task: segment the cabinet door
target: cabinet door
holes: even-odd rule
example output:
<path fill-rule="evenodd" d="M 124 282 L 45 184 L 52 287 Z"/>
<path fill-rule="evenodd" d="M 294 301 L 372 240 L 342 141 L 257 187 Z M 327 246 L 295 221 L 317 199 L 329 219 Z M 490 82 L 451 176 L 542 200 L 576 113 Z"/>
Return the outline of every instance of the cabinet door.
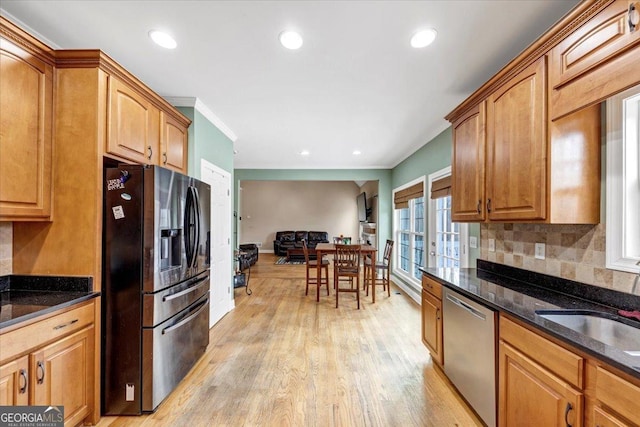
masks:
<path fill-rule="evenodd" d="M 111 76 L 110 83 L 109 133 L 107 139 L 107 152 L 140 164 L 158 164 L 159 154 L 159 133 L 160 129 L 159 120 L 160 110 L 139 93 L 127 85 Z"/>
<path fill-rule="evenodd" d="M 0 131 L 2 135 L 0 146 L 0 221 L 33 220 L 49 220 L 51 215 L 52 145 L 52 123 L 53 67 L 4 39 L 0 39 Z"/>
<path fill-rule="evenodd" d="M 610 413 L 603 408 L 595 406 L 593 414 L 593 422 L 596 427 L 627 427 L 631 425 L 620 420 Z"/>
<path fill-rule="evenodd" d="M 187 173 L 187 159 L 188 133 L 186 128 L 175 119 L 162 111 L 161 115 L 162 119 L 160 165 L 182 173 Z"/>
<path fill-rule="evenodd" d="M 453 124 L 453 149 L 452 172 L 452 221 L 483 221 L 485 217 L 484 203 L 485 199 L 485 103 L 481 104 L 472 110 Z"/>
<path fill-rule="evenodd" d="M 430 351 L 433 361 L 441 366 L 443 365 L 442 330 L 442 322 L 441 318 L 442 306 L 442 302 L 434 296 L 423 290 L 422 293 L 422 338 L 423 342 Z"/>
<path fill-rule="evenodd" d="M 499 343 L 499 425 L 504 427 L 511 426 L 567 426 L 578 427 L 583 425 L 583 395 L 574 389 L 567 383 L 557 377 L 503 341 Z"/>
<path fill-rule="evenodd" d="M 640 25 L 629 26 L 629 10 L 632 5 L 636 12 L 640 12 L 640 1 L 616 0 L 561 41 L 550 53 L 551 119 L 556 119 L 587 106 L 601 101 L 612 95 L 638 83 L 640 79 L 640 67 L 638 63 L 640 52 Z"/>
<path fill-rule="evenodd" d="M 487 105 L 487 170 L 486 184 L 488 216 L 490 220 L 527 220 L 544 219 L 546 215 L 546 99 L 545 94 L 546 58 L 542 57 L 517 75 L 489 97 Z"/>
<path fill-rule="evenodd" d="M 0 367 L 0 406 L 7 406 L 28 405 L 29 387 L 29 374 L 28 355 L 21 358 L 7 363 Z"/>
<path fill-rule="evenodd" d="M 93 387 L 93 342 L 94 331 L 93 327 L 89 327 L 51 344 L 37 352 L 31 354 L 31 400 L 33 405 L 63 405 L 65 413 L 65 424 L 76 425 L 89 414 L 92 403 L 89 397 Z"/>

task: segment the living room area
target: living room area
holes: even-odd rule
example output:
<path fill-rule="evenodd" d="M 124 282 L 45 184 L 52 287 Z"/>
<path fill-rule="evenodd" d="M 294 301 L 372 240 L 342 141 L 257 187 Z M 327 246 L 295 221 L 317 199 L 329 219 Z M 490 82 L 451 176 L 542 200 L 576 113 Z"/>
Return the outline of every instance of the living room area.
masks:
<path fill-rule="evenodd" d="M 246 180 L 238 181 L 237 230 L 236 242 L 244 248 L 254 243 L 260 253 L 275 253 L 276 263 L 299 262 L 303 256 L 301 250 L 301 240 L 305 239 L 312 250 L 316 243 L 324 241 L 328 242 L 339 236 L 352 237 L 352 244 L 362 240 L 378 247 L 379 236 L 374 233 L 362 236 L 363 228 L 359 215 L 358 196 L 366 199 L 368 231 L 375 230 L 379 211 L 378 201 L 379 181 L 375 180 Z"/>

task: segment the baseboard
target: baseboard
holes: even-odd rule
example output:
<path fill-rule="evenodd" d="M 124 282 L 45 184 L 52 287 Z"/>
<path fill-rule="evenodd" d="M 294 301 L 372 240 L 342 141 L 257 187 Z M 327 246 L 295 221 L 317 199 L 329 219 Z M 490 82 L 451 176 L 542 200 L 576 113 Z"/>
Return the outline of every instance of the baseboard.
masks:
<path fill-rule="evenodd" d="M 401 289 L 413 300 L 420 305 L 422 300 L 421 291 L 416 289 L 412 286 L 410 286 L 405 282 L 403 278 L 395 274 L 391 274 L 391 280 Z"/>

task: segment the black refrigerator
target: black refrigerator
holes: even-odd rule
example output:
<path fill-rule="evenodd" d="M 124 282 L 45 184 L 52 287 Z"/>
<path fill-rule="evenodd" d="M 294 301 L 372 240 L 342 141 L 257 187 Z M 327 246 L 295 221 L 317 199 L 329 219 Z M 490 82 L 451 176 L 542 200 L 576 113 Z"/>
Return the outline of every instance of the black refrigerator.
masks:
<path fill-rule="evenodd" d="M 209 341 L 210 195 L 210 186 L 193 178 L 158 166 L 122 165 L 105 169 L 103 226 L 102 344 L 102 414 L 107 415 L 134 415 L 153 411 L 184 377 L 204 353 Z"/>

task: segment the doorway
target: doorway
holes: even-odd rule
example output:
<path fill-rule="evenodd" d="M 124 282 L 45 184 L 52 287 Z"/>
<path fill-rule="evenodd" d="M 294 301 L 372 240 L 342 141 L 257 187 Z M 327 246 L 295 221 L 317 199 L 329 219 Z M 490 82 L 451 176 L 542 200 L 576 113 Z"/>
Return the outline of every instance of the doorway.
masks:
<path fill-rule="evenodd" d="M 201 160 L 201 176 L 203 181 L 211 186 L 211 236 L 210 313 L 209 327 L 211 327 L 221 319 L 233 307 L 232 300 L 233 296 L 231 292 L 232 274 L 231 249 L 231 223 L 232 219 L 231 202 L 231 177 L 229 173 L 204 160 Z"/>

